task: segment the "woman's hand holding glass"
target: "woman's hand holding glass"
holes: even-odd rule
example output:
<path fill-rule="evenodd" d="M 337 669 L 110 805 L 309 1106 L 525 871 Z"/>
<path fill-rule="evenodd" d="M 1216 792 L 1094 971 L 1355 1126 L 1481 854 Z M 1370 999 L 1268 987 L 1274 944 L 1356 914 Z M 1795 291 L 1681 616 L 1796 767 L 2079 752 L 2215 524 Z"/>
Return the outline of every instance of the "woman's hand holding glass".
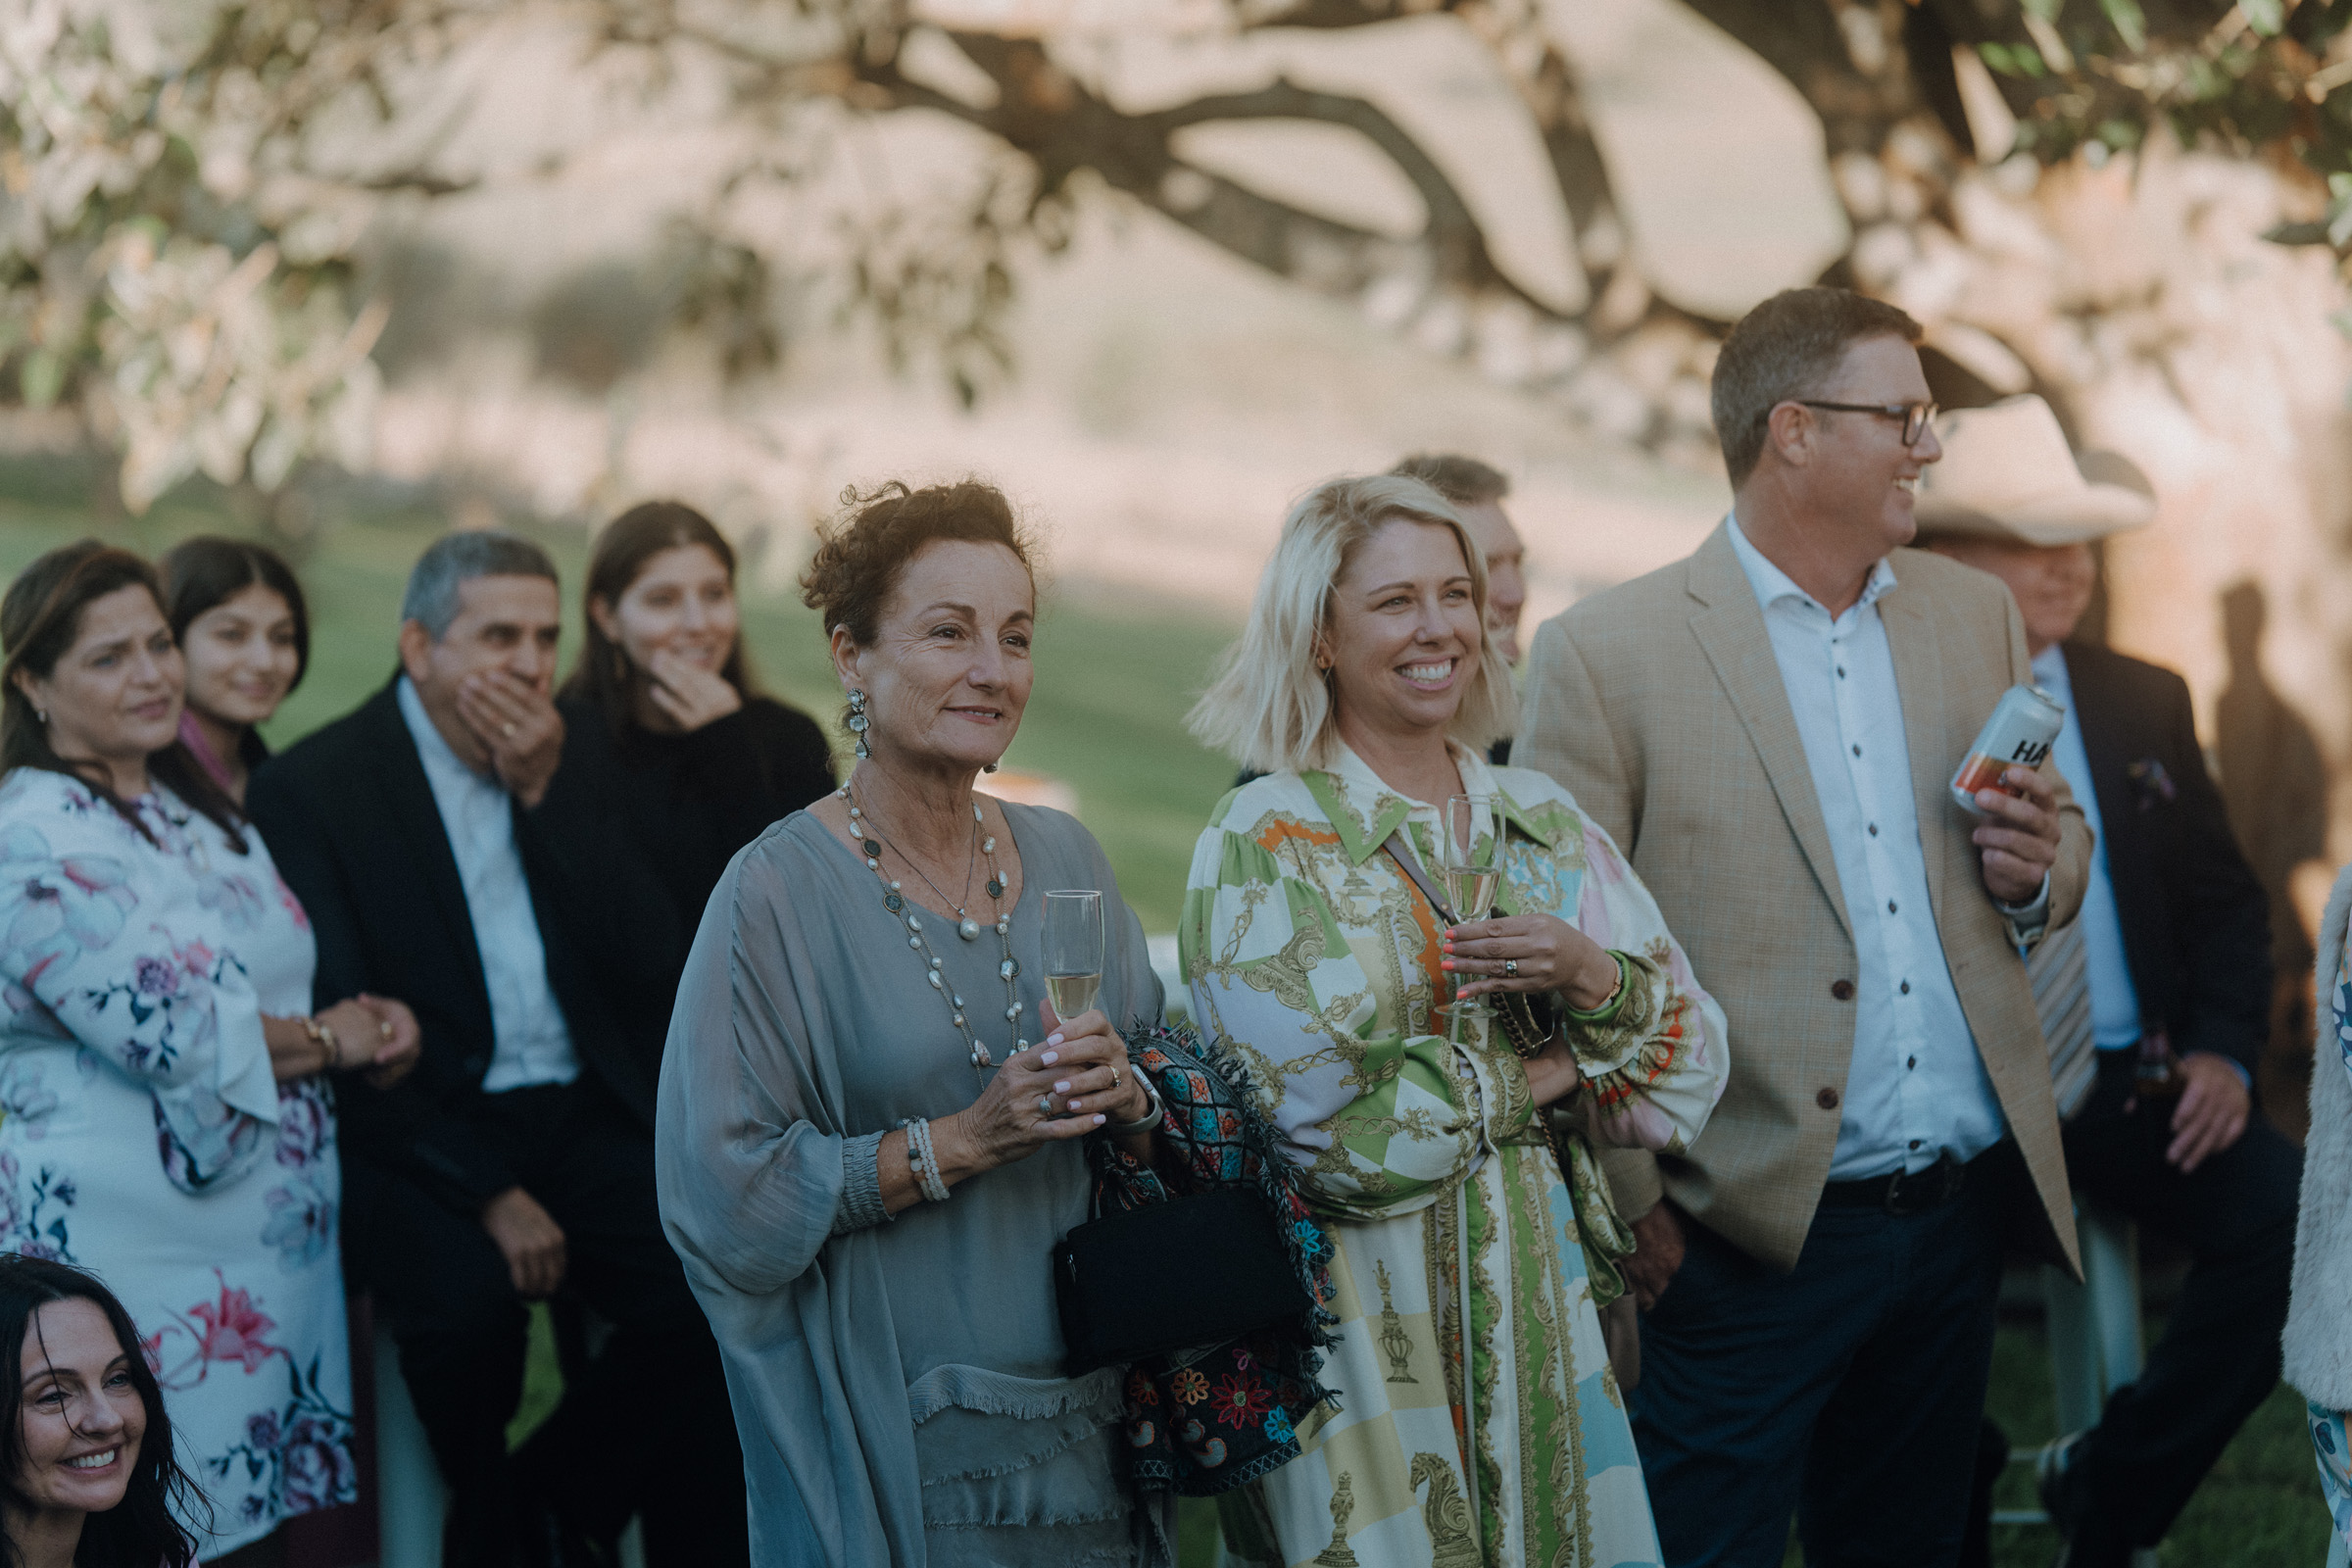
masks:
<path fill-rule="evenodd" d="M 1445 939 L 1444 968 L 1454 977 L 1462 998 L 1504 992 L 1531 993 L 1559 992 L 1573 1009 L 1589 1011 L 1601 1006 L 1616 989 L 1620 978 L 1615 957 L 1572 925 L 1550 914 L 1530 914 L 1465 922 L 1449 928 Z"/>
<path fill-rule="evenodd" d="M 1050 1004 L 1040 1004 L 1047 1040 L 1008 1058 L 970 1108 L 933 1123 L 932 1136 L 949 1180 L 1022 1160 L 1050 1142 L 1081 1137 L 1106 1125 L 1139 1119 L 1148 1113 L 1149 1101 L 1127 1067 L 1127 1048 L 1100 1010 L 1090 1009 L 1064 1024 L 1054 1016 Z"/>

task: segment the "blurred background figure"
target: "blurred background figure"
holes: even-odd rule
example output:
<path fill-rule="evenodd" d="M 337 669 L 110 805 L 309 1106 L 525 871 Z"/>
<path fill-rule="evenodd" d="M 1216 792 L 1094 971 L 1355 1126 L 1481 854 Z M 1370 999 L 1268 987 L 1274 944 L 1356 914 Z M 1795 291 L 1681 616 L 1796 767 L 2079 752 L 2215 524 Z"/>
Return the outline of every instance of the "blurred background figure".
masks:
<path fill-rule="evenodd" d="M 280 1520 L 355 1499 L 357 1479 L 338 1227 L 342 1187 L 329 1069 L 364 1069 L 394 1082 L 416 1061 L 417 1027 L 405 1006 L 349 989 L 313 1013 L 316 950 L 310 922 L 238 808 L 178 741 L 184 672 L 152 569 L 136 557 L 89 541 L 49 553 L 20 574 L 1 601 L 0 874 L 9 891 L 0 964 L 13 1003 L 0 1023 L 0 1199 L 7 1220 L 0 1247 L 99 1270 L 126 1299 L 208 1506 L 190 1520 L 206 1560 L 270 1554 Z"/>
<path fill-rule="evenodd" d="M 0 1535 L 14 1568 L 184 1568 L 195 1559 L 194 1541 L 175 1516 L 202 1508 L 201 1493 L 175 1459 L 175 1436 L 137 1329 L 123 1306 L 93 1274 L 47 1257 L 0 1255 L 0 1361 L 10 1372 L 0 1378 Z"/>
<path fill-rule="evenodd" d="M 653 502 L 627 510 L 597 535 L 584 587 L 584 647 L 556 703 L 564 721 L 564 754 L 541 810 L 556 837 L 612 856 L 631 855 L 666 898 L 658 906 L 609 899 L 590 915 L 602 918 L 611 961 L 631 979 L 613 990 L 650 1054 L 659 1056 L 685 957 L 710 893 L 732 857 L 773 823 L 829 792 L 834 785 L 829 740 L 813 718 L 757 691 L 742 643 L 734 550 L 704 515 L 678 503 Z"/>
<path fill-rule="evenodd" d="M 1942 416 L 1943 460 L 1922 476 L 1917 506 L 1922 544 L 2002 579 L 2022 612 L 2034 680 L 2067 710 L 2051 757 L 2095 832 L 2088 887 L 2078 922 L 2047 937 L 2028 959 L 2054 1077 L 2072 1187 L 2186 1249 L 2192 1268 L 2138 1379 L 2113 1394 L 2096 1427 L 2050 1443 L 2040 1460 L 2044 1500 L 2069 1541 L 2068 1568 L 2125 1568 L 2133 1548 L 2155 1546 L 2241 1424 L 2277 1385 L 2278 1335 L 2285 1319 L 2300 1155 L 2257 1108 L 2252 1093 L 2271 1026 L 2271 950 L 2266 894 L 2239 849 L 2198 745 L 2188 687 L 2174 672 L 2075 638 L 2098 581 L 2090 542 L 2148 524 L 2156 507 L 2144 476 L 2115 454 L 2073 455 L 2048 405 L 2031 394 Z"/>
<path fill-rule="evenodd" d="M 270 755 L 258 730 L 301 682 L 309 662 L 311 633 L 306 602 L 293 571 L 275 552 L 256 542 L 199 535 L 174 546 L 160 562 L 168 618 L 186 666 L 186 698 L 178 737 L 209 774 L 241 808 L 250 772 Z"/>
<path fill-rule="evenodd" d="M 746 1561 L 742 1471 L 716 1350 L 655 1211 L 652 1127 L 659 1043 L 632 1031 L 598 938 L 608 907 L 668 909 L 634 856 L 571 840 L 538 810 L 562 755 L 564 725 L 552 701 L 561 615 L 556 567 L 540 548 L 506 533 L 444 535 L 416 562 L 401 610 L 398 672 L 368 701 L 272 760 L 252 781 L 252 808 L 318 926 L 319 994 L 350 987 L 397 991 L 423 1020 L 420 1070 L 400 1085 L 353 1085 L 344 1097 L 354 1261 L 400 1351 L 402 1373 L 451 1496 L 442 1536 L 446 1568 L 547 1568 L 607 1557 L 632 1515 L 642 1517 L 648 1564 L 711 1568 Z M 612 1331 L 590 1359 L 567 1369 L 563 1402 L 511 1457 L 506 1434 L 523 1393 L 528 1302 L 557 1297 L 564 1311 L 593 1311 Z"/>

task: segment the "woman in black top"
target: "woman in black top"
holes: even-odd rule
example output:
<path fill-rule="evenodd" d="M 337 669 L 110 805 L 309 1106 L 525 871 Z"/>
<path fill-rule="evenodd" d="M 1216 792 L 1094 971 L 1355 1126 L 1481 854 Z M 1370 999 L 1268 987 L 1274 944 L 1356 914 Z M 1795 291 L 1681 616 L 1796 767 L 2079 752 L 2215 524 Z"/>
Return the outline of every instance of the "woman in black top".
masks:
<path fill-rule="evenodd" d="M 595 541 L 586 581 L 585 647 L 558 701 L 567 728 L 564 756 L 546 805 L 589 835 L 573 841 L 588 850 L 608 830 L 618 834 L 664 892 L 675 921 L 675 957 L 680 964 L 711 891 L 734 854 L 776 821 L 835 788 L 828 739 L 813 718 L 754 691 L 741 646 L 733 550 L 708 518 L 680 503 L 651 501 L 624 512 Z"/>

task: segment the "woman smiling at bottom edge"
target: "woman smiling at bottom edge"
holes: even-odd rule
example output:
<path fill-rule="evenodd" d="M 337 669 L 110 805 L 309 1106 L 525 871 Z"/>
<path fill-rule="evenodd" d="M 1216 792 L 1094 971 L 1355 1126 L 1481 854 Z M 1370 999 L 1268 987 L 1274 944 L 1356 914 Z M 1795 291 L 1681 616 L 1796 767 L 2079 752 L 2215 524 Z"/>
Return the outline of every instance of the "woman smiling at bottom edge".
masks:
<path fill-rule="evenodd" d="M 94 1276 L 65 1264 L 13 1254 L 0 1257 L 0 1363 L 16 1368 L 16 1378 L 0 1378 L 0 1527 L 11 1568 L 182 1568 L 194 1560 L 194 1544 L 172 1514 L 194 1503 L 195 1490 L 173 1460 L 172 1428 L 127 1312 Z"/>
<path fill-rule="evenodd" d="M 1697 984 L 1648 893 L 1610 840 L 1548 776 L 1484 760 L 1511 719 L 1506 672 L 1485 619 L 1485 564 L 1451 506 L 1419 480 L 1389 476 L 1329 481 L 1293 507 L 1235 653 L 1192 717 L 1196 734 L 1266 775 L 1228 794 L 1197 845 L 1179 936 L 1197 1020 L 1242 1059 L 1336 1242 L 1338 1338 L 1326 1375 L 1344 1402 L 1299 1424 L 1300 1457 L 1221 1502 L 1229 1548 L 1247 1563 L 1351 1562 L 1370 1568 L 1553 1563 L 1656 1564 L 1660 1548 L 1596 1311 L 1624 1294 L 1617 1261 L 1633 1250 L 1592 1153 L 1595 1142 L 1682 1150 L 1704 1126 L 1728 1075 L 1723 1012 Z M 1494 798 L 1500 876 L 1494 906 L 1451 922 L 1412 878 L 1436 881 L 1438 806 L 1460 794 Z M 1515 1042 L 1494 1021 L 1443 1036 L 1429 1014 L 1450 975 L 1468 997 L 1511 992 L 1543 1003 Z"/>

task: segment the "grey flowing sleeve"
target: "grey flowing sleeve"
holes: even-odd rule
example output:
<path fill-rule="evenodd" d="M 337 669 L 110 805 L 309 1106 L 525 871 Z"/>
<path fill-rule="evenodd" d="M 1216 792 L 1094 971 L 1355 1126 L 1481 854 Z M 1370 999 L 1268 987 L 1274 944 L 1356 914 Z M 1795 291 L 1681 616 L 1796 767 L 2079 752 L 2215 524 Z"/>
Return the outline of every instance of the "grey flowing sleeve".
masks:
<path fill-rule="evenodd" d="M 841 1201 L 831 1228 L 831 1235 L 839 1236 L 891 1220 L 881 1196 L 878 1160 L 879 1147 L 886 1133 L 880 1132 L 848 1138 L 842 1145 L 844 1184 Z"/>
<path fill-rule="evenodd" d="M 739 1292 L 760 1296 L 781 1289 L 809 1267 L 849 1207 L 863 1200 L 880 1207 L 873 1147 L 858 1161 L 832 1111 L 840 1097 L 808 1005 L 818 970 L 778 869 L 789 851 L 772 833 L 738 855 L 709 905 L 682 976 L 663 1056 L 657 1120 L 657 1177 L 663 1227 L 690 1273 Z"/>

